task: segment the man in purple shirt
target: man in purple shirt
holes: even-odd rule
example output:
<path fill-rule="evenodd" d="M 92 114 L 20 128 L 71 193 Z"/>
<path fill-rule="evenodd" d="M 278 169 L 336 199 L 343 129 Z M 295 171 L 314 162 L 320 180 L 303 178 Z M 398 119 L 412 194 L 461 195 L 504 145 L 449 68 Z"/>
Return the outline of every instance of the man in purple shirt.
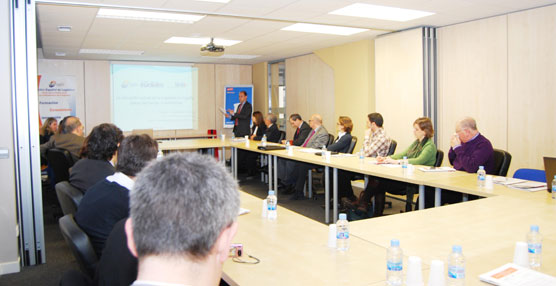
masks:
<path fill-rule="evenodd" d="M 476 122 L 472 117 L 465 117 L 456 124 L 455 134 L 451 137 L 451 147 L 449 151 L 448 156 L 450 162 L 456 170 L 465 171 L 469 173 L 476 173 L 480 166 L 484 166 L 485 170 L 488 174 L 493 174 L 495 162 L 494 163 L 493 148 L 491 142 L 485 137 L 478 132 Z M 458 192 L 443 190 L 442 195 L 441 205 L 448 203 L 457 203 L 462 201 L 462 194 Z M 434 207 L 434 189 L 427 187 L 425 197 L 425 208 Z M 479 198 L 476 196 L 469 196 L 469 200 Z"/>

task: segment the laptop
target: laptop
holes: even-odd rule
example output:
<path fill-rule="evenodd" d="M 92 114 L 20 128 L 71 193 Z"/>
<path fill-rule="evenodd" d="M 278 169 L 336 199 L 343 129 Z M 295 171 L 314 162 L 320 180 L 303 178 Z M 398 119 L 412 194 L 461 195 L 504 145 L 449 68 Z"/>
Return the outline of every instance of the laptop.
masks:
<path fill-rule="evenodd" d="M 551 190 L 551 183 L 554 178 L 556 174 L 556 158 L 552 157 L 543 157 L 546 176 L 547 188 L 547 190 L 550 194 Z"/>

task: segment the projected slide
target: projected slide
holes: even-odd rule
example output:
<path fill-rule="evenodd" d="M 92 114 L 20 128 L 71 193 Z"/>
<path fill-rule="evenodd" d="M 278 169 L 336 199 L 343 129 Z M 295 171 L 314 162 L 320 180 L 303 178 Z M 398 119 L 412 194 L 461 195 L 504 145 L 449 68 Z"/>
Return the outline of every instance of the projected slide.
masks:
<path fill-rule="evenodd" d="M 150 129 L 159 130 L 182 129 L 197 129 L 197 84 L 198 78 L 197 69 L 189 66 L 160 65 L 117 64 L 113 63 L 111 67 L 112 114 L 114 123 L 124 131 L 130 131 L 134 129 Z"/>

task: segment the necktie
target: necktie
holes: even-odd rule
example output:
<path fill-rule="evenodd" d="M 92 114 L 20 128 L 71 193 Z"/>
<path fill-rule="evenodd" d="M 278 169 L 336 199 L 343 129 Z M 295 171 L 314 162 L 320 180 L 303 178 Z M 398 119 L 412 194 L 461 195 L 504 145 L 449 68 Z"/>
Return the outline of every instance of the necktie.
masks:
<path fill-rule="evenodd" d="M 241 111 L 243 104 L 242 102 L 239 106 L 237 111 L 236 114 L 239 114 Z M 238 124 L 238 120 L 236 117 L 235 122 L 235 126 L 239 125 Z"/>
<path fill-rule="evenodd" d="M 309 136 L 306 140 L 302 147 L 306 147 L 308 143 L 312 137 L 315 133 L 315 130 L 312 130 L 311 134 Z"/>
<path fill-rule="evenodd" d="M 295 136 L 297 137 L 299 134 L 300 130 L 301 129 L 297 128 Z"/>

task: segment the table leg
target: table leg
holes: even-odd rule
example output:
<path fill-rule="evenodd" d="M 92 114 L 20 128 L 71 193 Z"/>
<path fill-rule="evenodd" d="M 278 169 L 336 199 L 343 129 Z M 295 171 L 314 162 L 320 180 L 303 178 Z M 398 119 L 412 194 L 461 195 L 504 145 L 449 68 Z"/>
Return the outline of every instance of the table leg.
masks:
<path fill-rule="evenodd" d="M 325 223 L 327 223 L 328 224 L 330 220 L 329 217 L 330 192 L 329 191 L 329 167 L 327 166 L 325 166 Z M 334 224 L 336 220 L 336 218 L 334 218 Z"/>
<path fill-rule="evenodd" d="M 441 189 L 439 188 L 435 188 L 435 207 L 437 207 L 441 206 Z"/>
<path fill-rule="evenodd" d="M 274 189 L 277 195 L 278 191 L 278 182 L 277 165 L 278 165 L 277 156 L 273 156 L 274 158 Z"/>
<path fill-rule="evenodd" d="M 462 201 L 464 202 L 468 201 L 468 194 L 463 194 Z"/>
<path fill-rule="evenodd" d="M 424 209 L 425 195 L 424 188 L 425 190 L 424 185 L 419 185 L 419 207 L 418 205 L 419 210 L 420 210 Z"/>
<path fill-rule="evenodd" d="M 307 186 L 308 190 L 308 197 L 311 198 L 312 198 L 312 171 L 310 168 L 308 171 Z"/>
<path fill-rule="evenodd" d="M 337 182 L 338 170 L 337 168 L 333 168 L 333 209 L 334 223 L 338 217 L 338 187 Z"/>
<path fill-rule="evenodd" d="M 268 153 L 268 158 L 267 162 L 268 168 L 268 180 L 269 190 L 272 190 L 273 176 L 272 160 L 272 156 L 269 154 Z"/>
<path fill-rule="evenodd" d="M 238 159 L 237 156 L 237 148 L 232 148 L 232 154 L 233 168 L 233 173 L 234 179 L 237 179 L 237 174 L 238 172 L 237 167 L 238 169 L 237 164 Z"/>

